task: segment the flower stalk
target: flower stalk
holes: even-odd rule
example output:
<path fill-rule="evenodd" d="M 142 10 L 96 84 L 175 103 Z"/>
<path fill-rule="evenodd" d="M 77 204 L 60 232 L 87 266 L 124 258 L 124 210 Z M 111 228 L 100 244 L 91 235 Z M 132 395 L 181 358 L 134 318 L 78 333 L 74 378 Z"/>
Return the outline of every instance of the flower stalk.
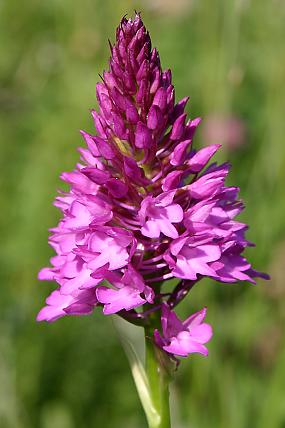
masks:
<path fill-rule="evenodd" d="M 170 376 L 165 365 L 166 359 L 168 359 L 164 351 L 162 351 L 157 347 L 153 341 L 153 328 L 145 327 L 145 363 L 147 379 L 148 379 L 150 393 L 153 405 L 156 410 L 158 417 L 151 421 L 149 421 L 149 428 L 171 428 L 169 401 L 169 390 Z"/>
<path fill-rule="evenodd" d="M 119 338 L 128 360 L 137 391 L 148 422 L 148 428 L 171 428 L 170 420 L 169 397 L 169 384 L 172 379 L 173 365 L 169 355 L 157 347 L 153 339 L 154 329 L 159 320 L 155 313 L 152 316 L 152 324 L 148 323 L 144 325 L 145 347 L 145 365 L 138 354 L 136 344 L 132 338 L 131 331 L 125 321 L 118 317 L 113 317 L 113 322 Z"/>

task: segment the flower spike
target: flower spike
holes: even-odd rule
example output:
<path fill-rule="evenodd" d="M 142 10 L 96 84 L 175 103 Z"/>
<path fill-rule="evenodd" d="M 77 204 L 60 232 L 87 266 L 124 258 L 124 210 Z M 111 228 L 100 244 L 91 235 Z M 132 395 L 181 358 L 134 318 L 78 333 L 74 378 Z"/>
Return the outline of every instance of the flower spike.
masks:
<path fill-rule="evenodd" d="M 57 196 L 55 204 L 62 212 L 62 219 L 52 231 L 49 241 L 56 254 L 51 260 L 51 267 L 42 269 L 39 275 L 40 280 L 55 281 L 59 287 L 47 298 L 46 305 L 39 313 L 37 320 L 53 321 L 65 315 L 89 315 L 96 306 L 102 307 L 104 314 L 119 313 L 131 321 L 137 317 L 145 323 L 155 310 L 161 312 L 162 327 L 155 330 L 154 338 L 157 345 L 171 355 L 184 357 L 193 352 L 208 354 L 204 344 L 212 337 L 211 327 L 204 322 L 205 308 L 182 323 L 171 309 L 187 294 L 194 284 L 206 276 L 220 282 L 233 283 L 239 281 L 255 282 L 254 277 L 269 277 L 254 270 L 243 255 L 244 249 L 252 244 L 244 238 L 247 225 L 234 220 L 244 207 L 238 198 L 238 188 L 225 186 L 225 180 L 229 171 L 229 165 L 208 164 L 220 146 L 214 145 L 198 150 L 193 147 L 193 138 L 201 118 L 188 119 L 185 110 L 188 97 L 176 102 L 171 70 L 162 70 L 158 52 L 152 45 L 150 36 L 143 23 L 140 14 L 136 13 L 133 19 L 122 18 L 116 32 L 116 43 L 110 43 L 111 56 L 108 70 L 104 72 L 96 88 L 99 110 L 91 112 L 96 130 L 93 135 L 80 131 L 87 147 L 79 149 L 81 161 L 73 171 L 61 175 L 62 180 L 69 184 L 70 190 Z M 174 277 L 181 281 L 171 294 L 165 293 L 162 282 Z"/>

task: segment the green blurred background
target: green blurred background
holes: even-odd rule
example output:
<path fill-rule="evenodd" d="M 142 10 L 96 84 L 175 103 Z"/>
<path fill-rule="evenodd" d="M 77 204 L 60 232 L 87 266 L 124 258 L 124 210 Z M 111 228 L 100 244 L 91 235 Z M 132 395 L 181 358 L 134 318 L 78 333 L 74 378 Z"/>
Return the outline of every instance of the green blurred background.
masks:
<path fill-rule="evenodd" d="M 0 379 L 0 428 L 144 428 L 146 424 L 126 360 L 110 319 L 96 311 L 91 317 L 61 319 L 53 324 L 36 324 L 35 317 L 53 285 L 36 281 L 37 271 L 46 264 L 52 252 L 47 245 L 48 228 L 56 224 L 59 214 L 52 204 L 59 182 L 59 172 L 71 170 L 79 157 L 76 147 L 83 144 L 78 129 L 93 130 L 89 109 L 96 106 L 95 87 L 99 74 L 106 66 L 109 54 L 107 38 L 114 40 L 114 30 L 123 14 L 141 10 L 155 46 L 159 49 L 163 67 L 172 67 L 177 99 L 191 95 L 189 114 L 204 118 L 196 139 L 196 146 L 216 142 L 224 143 L 218 161 L 229 159 L 234 166 L 228 183 L 238 185 L 247 208 L 241 218 L 251 224 L 248 235 L 258 246 L 247 253 L 256 268 L 270 272 L 272 279 L 270 284 L 260 280 L 257 287 L 246 284 L 224 285 L 205 282 L 195 288 L 180 309 L 181 316 L 208 305 L 208 321 L 212 323 L 215 334 L 209 346 L 210 354 L 208 359 L 196 355 L 182 362 L 172 389 L 172 397 L 174 428 L 285 428 L 285 288 L 282 283 L 285 272 L 285 122 L 284 118 L 285 80 L 285 4 L 283 0 L 156 0 L 134 2 L 125 0 L 37 1 L 1 0 L 0 5 L 0 68 L 1 174 L 1 252 Z"/>

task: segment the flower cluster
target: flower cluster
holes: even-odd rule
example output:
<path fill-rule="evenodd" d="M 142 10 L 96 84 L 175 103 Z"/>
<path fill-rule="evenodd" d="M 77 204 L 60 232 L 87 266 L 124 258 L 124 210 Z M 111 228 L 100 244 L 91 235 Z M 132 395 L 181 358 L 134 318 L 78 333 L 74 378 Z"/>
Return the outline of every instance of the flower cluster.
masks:
<path fill-rule="evenodd" d="M 211 338 L 211 327 L 203 322 L 206 312 L 205 308 L 181 323 L 172 310 L 185 296 L 196 282 L 206 276 L 218 281 L 232 283 L 240 280 L 254 282 L 254 277 L 265 276 L 253 270 L 242 254 L 244 249 L 251 244 L 244 237 L 246 225 L 234 220 L 244 207 L 238 199 L 238 188 L 224 186 L 230 165 L 207 164 L 220 146 L 212 145 L 197 151 L 191 145 L 200 118 L 186 120 L 185 108 L 188 98 L 184 98 L 176 103 L 170 70 L 162 71 L 157 50 L 151 47 L 151 40 L 138 13 L 133 20 L 123 18 L 117 30 L 116 43 L 112 46 L 109 71 L 103 73 L 102 82 L 97 84 L 98 112 L 92 111 L 96 129 L 96 136 L 82 131 L 87 148 L 80 148 L 81 161 L 72 172 L 62 174 L 61 178 L 70 185 L 70 192 L 58 195 L 55 204 L 62 212 L 63 216 L 57 227 L 53 229 L 49 242 L 57 254 L 51 260 L 52 267 L 41 269 L 39 279 L 56 281 L 59 287 L 49 296 L 37 319 L 53 321 L 65 315 L 91 314 L 95 306 L 102 306 L 104 314 L 116 313 L 134 322 L 146 322 L 153 311 L 160 311 L 162 327 L 153 334 L 156 344 L 170 354 L 184 356 L 194 352 L 206 353 L 205 343 Z M 176 277 L 180 280 L 171 293 L 164 292 L 164 281 Z"/>

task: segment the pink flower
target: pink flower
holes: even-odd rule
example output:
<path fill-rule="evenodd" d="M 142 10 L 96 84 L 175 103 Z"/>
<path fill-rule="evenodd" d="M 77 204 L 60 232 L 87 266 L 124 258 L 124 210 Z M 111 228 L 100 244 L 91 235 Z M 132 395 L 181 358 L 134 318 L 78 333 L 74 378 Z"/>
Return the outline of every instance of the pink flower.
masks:
<path fill-rule="evenodd" d="M 170 246 L 170 252 L 176 259 L 175 263 L 171 258 L 170 261 L 170 267 L 174 266 L 172 272 L 175 277 L 193 280 L 197 279 L 197 274 L 211 277 L 216 276 L 215 270 L 210 267 L 210 263 L 219 260 L 221 253 L 219 245 L 212 244 L 210 240 L 202 237 L 199 239 L 185 237 L 175 240 Z"/>
<path fill-rule="evenodd" d="M 206 308 L 192 315 L 184 321 L 182 322 L 170 308 L 165 304 L 163 304 L 162 309 L 161 321 L 162 327 L 162 337 L 158 330 L 155 330 L 154 335 L 156 344 L 167 352 L 174 355 L 185 357 L 192 353 L 199 353 L 208 356 L 208 351 L 205 345 L 212 337 L 212 327 L 208 324 L 203 322 L 206 315 Z"/>
<path fill-rule="evenodd" d="M 45 320 L 50 322 L 54 321 L 63 316 L 68 315 L 87 315 L 92 313 L 93 309 L 97 302 L 97 299 L 94 290 L 88 290 L 77 293 L 74 296 L 70 295 L 65 295 L 61 294 L 58 290 L 54 290 L 51 294 L 46 300 L 47 306 L 41 309 L 37 316 L 37 321 Z"/>
<path fill-rule="evenodd" d="M 173 223 L 180 223 L 183 219 L 183 210 L 179 204 L 172 204 L 175 192 L 161 193 L 158 197 L 154 198 L 151 196 L 146 197 L 141 203 L 141 207 L 138 213 L 142 225 L 141 230 L 142 234 L 150 238 L 158 238 L 162 232 L 166 236 L 174 239 L 178 237 L 178 232 Z"/>
<path fill-rule="evenodd" d="M 103 310 L 104 314 L 112 314 L 120 311 L 124 309 L 129 310 L 142 305 L 147 302 L 149 303 L 153 303 L 154 294 L 153 290 L 144 283 L 143 279 L 138 272 L 137 272 L 130 264 L 122 277 L 114 273 L 109 273 L 104 276 L 114 288 L 110 288 L 105 286 L 99 286 L 96 291 L 98 301 L 104 305 L 104 309 Z"/>
<path fill-rule="evenodd" d="M 129 255 L 130 248 L 134 241 L 132 234 L 125 230 L 113 227 L 99 226 L 101 227 L 94 227 L 88 238 L 85 246 L 79 247 L 76 251 L 87 263 L 88 267 L 94 271 L 106 265 L 109 270 L 115 270 L 123 267 L 127 265 L 130 259 L 130 253 Z"/>
<path fill-rule="evenodd" d="M 39 279 L 57 282 L 57 288 L 46 301 L 46 305 L 39 313 L 38 320 L 52 321 L 67 314 L 90 314 L 95 306 L 103 308 L 104 314 L 117 313 L 132 322 L 148 323 L 151 312 L 163 310 L 161 346 L 168 352 L 184 356 L 192 352 L 206 353 L 204 345 L 211 335 L 209 326 L 203 323 L 205 310 L 191 317 L 183 323 L 177 319 L 172 309 L 186 296 L 193 285 L 205 276 L 221 282 L 254 281 L 254 277 L 269 277 L 254 270 L 242 253 L 251 244 L 245 237 L 247 226 L 235 219 L 245 206 L 238 199 L 238 188 L 226 186 L 225 181 L 230 169 L 229 164 L 209 163 L 220 146 L 216 144 L 197 150 L 193 147 L 193 139 L 201 118 L 187 119 L 185 108 L 189 97 L 176 101 L 170 70 L 162 70 L 157 50 L 151 47 L 150 37 L 138 13 L 134 20 L 123 18 L 116 32 L 116 42 L 111 48 L 110 66 L 96 88 L 99 111 L 91 111 L 97 135 L 80 131 L 87 147 L 79 149 L 81 160 L 73 171 L 63 173 L 61 177 L 70 187 L 68 193 L 61 192 L 54 203 L 62 211 L 62 218 L 57 226 L 51 230 L 49 242 L 56 254 L 51 260 L 51 267 L 40 270 Z M 172 290 L 165 292 L 165 281 L 176 277 L 180 281 Z"/>

